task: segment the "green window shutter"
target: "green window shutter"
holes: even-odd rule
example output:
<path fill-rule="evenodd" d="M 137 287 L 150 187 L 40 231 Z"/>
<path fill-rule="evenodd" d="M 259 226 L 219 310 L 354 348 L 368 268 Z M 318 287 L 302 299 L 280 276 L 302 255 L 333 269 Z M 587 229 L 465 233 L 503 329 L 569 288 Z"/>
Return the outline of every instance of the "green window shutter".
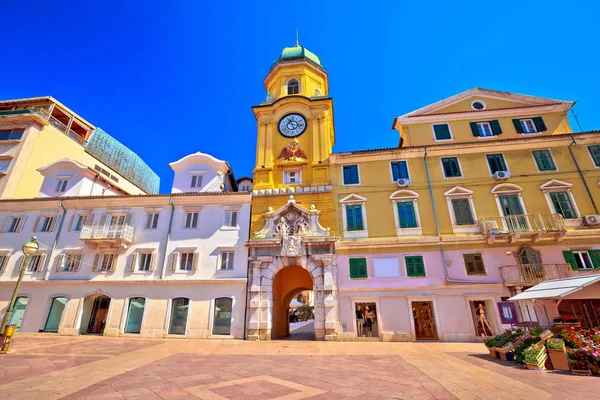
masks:
<path fill-rule="evenodd" d="M 353 258 L 349 260 L 350 270 L 350 278 L 354 279 L 361 278 L 367 278 L 368 276 L 367 269 L 367 265 L 366 258 Z"/>
<path fill-rule="evenodd" d="M 356 230 L 364 230 L 363 223 L 362 209 L 361 205 L 354 205 L 354 219 L 356 227 Z"/>
<path fill-rule="evenodd" d="M 455 215 L 456 223 L 458 225 L 470 225 L 474 224 L 473 217 L 471 211 L 470 205 L 468 199 L 453 199 L 452 203 Z"/>
<path fill-rule="evenodd" d="M 356 230 L 355 225 L 353 207 L 354 206 L 348 205 L 344 208 L 346 208 L 346 212 L 347 230 L 350 231 Z"/>
<path fill-rule="evenodd" d="M 562 215 L 566 219 L 572 219 L 577 218 L 574 208 L 570 200 L 570 197 L 567 192 L 551 192 L 550 196 L 556 212 Z"/>
<path fill-rule="evenodd" d="M 588 149 L 592 157 L 594 164 L 596 167 L 600 167 L 600 145 L 592 145 L 594 146 L 589 146 Z"/>
<path fill-rule="evenodd" d="M 512 120 L 515 127 L 517 133 L 524 133 L 523 128 L 519 119 L 514 119 Z"/>
<path fill-rule="evenodd" d="M 436 140 L 447 140 L 451 139 L 451 136 L 448 124 L 435 124 L 433 126 Z"/>
<path fill-rule="evenodd" d="M 470 122 L 470 126 L 472 131 L 473 136 L 477 137 L 481 136 L 479 134 L 479 131 L 477 127 L 477 123 L 473 122 Z"/>
<path fill-rule="evenodd" d="M 565 261 L 571 265 L 572 270 L 577 270 L 579 269 L 575 259 L 575 257 L 572 251 L 563 251 L 563 256 L 564 254 Z"/>
<path fill-rule="evenodd" d="M 498 135 L 502 134 L 502 130 L 500 126 L 500 124 L 498 120 L 491 120 L 493 121 L 489 121 L 494 135 Z"/>
<path fill-rule="evenodd" d="M 590 258 L 595 269 L 599 269 L 600 267 L 600 250 L 589 250 L 588 252 L 590 256 Z"/>
<path fill-rule="evenodd" d="M 547 150 L 537 150 L 532 152 L 533 153 L 537 166 L 540 171 L 549 171 L 556 170 L 556 167 L 552 158 L 551 153 Z"/>
<path fill-rule="evenodd" d="M 538 132 L 543 132 L 547 130 L 547 129 L 542 117 L 534 117 L 533 120 L 535 125 Z"/>
<path fill-rule="evenodd" d="M 425 276 L 425 272 L 423 258 L 422 256 L 405 256 L 405 260 L 407 272 L 407 276 L 412 277 L 416 277 Z"/>

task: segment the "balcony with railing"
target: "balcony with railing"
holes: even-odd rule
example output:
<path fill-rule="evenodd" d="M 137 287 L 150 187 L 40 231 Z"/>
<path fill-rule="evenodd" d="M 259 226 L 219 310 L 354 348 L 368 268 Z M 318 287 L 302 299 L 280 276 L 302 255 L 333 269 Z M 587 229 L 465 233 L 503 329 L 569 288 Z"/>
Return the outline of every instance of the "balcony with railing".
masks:
<path fill-rule="evenodd" d="M 523 264 L 521 265 L 510 265 L 500 267 L 500 271 L 503 281 L 506 286 L 533 286 L 543 281 L 548 280 L 567 278 L 573 276 L 573 272 L 569 264 Z"/>
<path fill-rule="evenodd" d="M 125 248 L 133 241 L 134 229 L 132 226 L 124 224 L 125 225 L 87 225 L 83 226 L 80 235 L 80 239 L 93 248 L 99 247 L 118 248 Z"/>
<path fill-rule="evenodd" d="M 518 215 L 512 215 L 501 217 L 492 217 L 484 218 L 479 221 L 482 235 L 489 238 L 502 237 L 507 237 L 512 240 L 521 236 L 531 236 L 533 241 L 536 241 L 543 236 L 549 235 L 554 235 L 557 240 L 565 234 L 565 227 L 563 217 L 559 214 L 520 214 Z"/>

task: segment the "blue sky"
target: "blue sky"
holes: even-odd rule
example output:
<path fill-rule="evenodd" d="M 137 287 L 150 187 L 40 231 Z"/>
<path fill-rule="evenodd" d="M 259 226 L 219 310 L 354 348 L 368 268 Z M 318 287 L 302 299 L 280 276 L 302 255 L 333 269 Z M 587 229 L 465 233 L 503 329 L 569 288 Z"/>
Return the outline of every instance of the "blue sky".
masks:
<path fill-rule="evenodd" d="M 333 151 L 396 146 L 399 135 L 390 128 L 395 117 L 475 86 L 567 100 L 579 100 L 575 108 L 584 130 L 600 129 L 600 32 L 597 28 L 600 6 L 594 1 L 547 1 L 458 2 L 248 1 L 169 1 L 137 0 L 92 2 L 8 1 L 1 5 L 4 39 L 0 99 L 52 95 L 93 124 L 104 129 L 139 154 L 161 177 L 161 192 L 169 192 L 173 173 L 167 164 L 198 150 L 229 161 L 237 177 L 250 174 L 254 163 L 256 124 L 250 107 L 264 101 L 266 93 L 262 82 L 271 64 L 284 47 L 295 44 L 295 29 L 300 29 L 300 43 L 319 55 L 330 78 L 330 94 L 334 99 L 337 144 Z"/>

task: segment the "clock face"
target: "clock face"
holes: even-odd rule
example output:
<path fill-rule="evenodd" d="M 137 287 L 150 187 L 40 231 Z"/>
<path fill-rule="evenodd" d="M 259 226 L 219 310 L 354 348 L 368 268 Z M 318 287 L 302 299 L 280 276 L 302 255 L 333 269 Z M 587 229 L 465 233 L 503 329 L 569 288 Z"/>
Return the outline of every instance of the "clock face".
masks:
<path fill-rule="evenodd" d="M 288 114 L 282 117 L 279 122 L 278 127 L 280 134 L 285 137 L 292 138 L 300 136 L 306 130 L 307 126 L 306 119 L 302 115 L 293 113 L 292 114 Z"/>

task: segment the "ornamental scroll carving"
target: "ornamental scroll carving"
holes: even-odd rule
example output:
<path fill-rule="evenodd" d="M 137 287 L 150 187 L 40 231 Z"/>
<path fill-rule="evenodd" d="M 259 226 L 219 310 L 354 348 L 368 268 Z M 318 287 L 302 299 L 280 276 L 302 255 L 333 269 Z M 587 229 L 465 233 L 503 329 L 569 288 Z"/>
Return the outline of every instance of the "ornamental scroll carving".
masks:
<path fill-rule="evenodd" d="M 287 204 L 276 211 L 274 211 L 270 208 L 263 214 L 265 218 L 265 226 L 259 231 L 255 232 L 255 239 L 265 238 L 290 237 L 294 236 L 300 238 L 306 236 L 330 236 L 330 228 L 325 228 L 319 224 L 319 212 L 313 204 L 309 210 L 296 204 L 293 196 L 291 196 Z"/>

